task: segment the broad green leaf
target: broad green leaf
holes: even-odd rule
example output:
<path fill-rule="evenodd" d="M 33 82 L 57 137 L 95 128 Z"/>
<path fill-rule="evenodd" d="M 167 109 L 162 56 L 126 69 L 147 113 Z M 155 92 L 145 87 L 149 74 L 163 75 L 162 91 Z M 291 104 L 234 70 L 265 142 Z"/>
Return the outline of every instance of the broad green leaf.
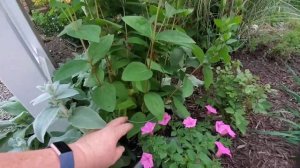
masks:
<path fill-rule="evenodd" d="M 166 73 L 171 74 L 169 72 L 165 71 L 163 67 L 159 64 L 154 61 L 151 61 L 151 65 L 150 62 L 150 59 L 147 59 L 147 62 L 148 66 L 150 64 L 150 68 L 150 69 L 158 71 L 164 73 Z"/>
<path fill-rule="evenodd" d="M 109 25 L 116 30 L 120 29 L 123 27 L 120 25 L 105 19 L 97 18 L 93 20 L 95 21 L 95 23 L 101 26 L 105 26 Z"/>
<path fill-rule="evenodd" d="M 92 63 L 94 64 L 98 62 L 99 60 L 104 58 L 109 51 L 112 45 L 114 39 L 114 35 L 109 35 L 111 34 L 104 36 L 100 38 L 100 42 L 98 43 L 91 43 L 88 49 L 88 56 L 92 59 Z"/>
<path fill-rule="evenodd" d="M 128 139 L 139 133 L 142 130 L 140 130 L 141 128 L 145 123 L 147 119 L 146 118 L 145 114 L 141 112 L 138 112 L 134 114 L 130 119 L 130 123 L 132 123 L 134 127 L 133 127 L 127 135 L 127 137 Z"/>
<path fill-rule="evenodd" d="M 204 81 L 204 85 L 207 90 L 213 82 L 213 72 L 210 65 L 204 65 L 203 67 Z"/>
<path fill-rule="evenodd" d="M 118 103 L 116 109 L 119 110 L 125 110 L 131 108 L 131 109 L 136 108 L 137 105 L 136 104 L 133 98 L 131 97 L 128 98 L 128 99 L 122 102 Z"/>
<path fill-rule="evenodd" d="M 61 36 L 65 34 L 66 34 L 72 37 L 86 40 L 94 42 L 99 42 L 99 37 L 101 32 L 101 28 L 97 25 L 83 25 L 82 23 L 82 19 L 79 19 L 79 20 L 72 22 L 69 25 L 65 26 L 64 30 L 57 36 Z"/>
<path fill-rule="evenodd" d="M 165 15 L 167 18 L 171 18 L 175 13 L 176 15 L 177 10 L 166 1 L 165 4 L 165 9 L 166 13 L 165 11 Z"/>
<path fill-rule="evenodd" d="M 193 53 L 199 61 L 201 65 L 202 64 L 203 64 L 205 60 L 205 55 L 203 51 L 199 46 L 195 44 L 195 45 L 192 46 L 192 51 Z"/>
<path fill-rule="evenodd" d="M 182 91 L 183 97 L 188 97 L 192 95 L 194 90 L 193 87 L 193 83 L 190 81 L 188 77 L 185 77 L 183 81 Z"/>
<path fill-rule="evenodd" d="M 161 32 L 157 34 L 156 39 L 156 40 L 168 42 L 177 44 L 184 43 L 195 43 L 195 41 L 190 37 L 186 34 L 182 32 L 174 30 L 168 30 Z"/>
<path fill-rule="evenodd" d="M 179 117 L 184 119 L 185 118 L 189 116 L 190 116 L 190 114 L 185 106 L 175 97 L 173 97 L 173 102 L 176 109 L 175 112 Z"/>
<path fill-rule="evenodd" d="M 137 44 L 142 45 L 146 47 L 148 47 L 148 43 L 142 39 L 138 37 L 129 37 L 127 40 L 128 43 L 131 44 Z"/>
<path fill-rule="evenodd" d="M 51 107 L 47 108 L 38 114 L 33 123 L 33 126 L 34 132 L 38 140 L 43 143 L 44 141 L 44 137 L 47 130 L 51 124 L 55 119 L 59 111 L 59 108 L 57 107 Z"/>
<path fill-rule="evenodd" d="M 87 78 L 86 77 L 83 85 L 87 87 L 93 87 L 99 85 L 99 80 L 102 83 L 104 80 L 105 75 L 103 69 L 99 68 L 96 69 L 98 70 L 94 70 L 97 72 L 91 72 Z"/>
<path fill-rule="evenodd" d="M 127 99 L 129 95 L 128 94 L 129 92 L 125 85 L 121 82 L 120 81 L 117 81 L 113 82 L 113 84 L 116 90 L 116 95 L 119 100 L 125 100 Z"/>
<path fill-rule="evenodd" d="M 89 69 L 89 65 L 87 61 L 85 60 L 74 60 L 70 61 L 65 64 L 56 71 L 54 75 L 54 81 L 57 81 L 66 79 L 73 76 L 74 75 L 82 71 L 87 71 Z"/>
<path fill-rule="evenodd" d="M 159 121 L 163 119 L 164 111 L 164 104 L 163 100 L 160 95 L 156 94 L 158 93 L 151 92 L 144 95 L 144 102 L 147 108 Z"/>
<path fill-rule="evenodd" d="M 146 81 L 139 81 L 133 82 L 133 84 L 137 90 L 142 91 L 140 92 L 146 93 L 150 90 L 151 86 L 151 82 L 150 84 L 149 80 L 144 80 Z"/>
<path fill-rule="evenodd" d="M 142 16 L 124 16 L 122 19 L 125 23 L 131 27 L 142 35 L 147 37 L 152 38 L 152 29 L 151 25 L 147 19 Z"/>
<path fill-rule="evenodd" d="M 153 74 L 151 70 L 147 68 L 148 67 L 144 64 L 140 62 L 131 62 L 131 63 L 127 65 L 123 72 L 122 76 L 122 80 L 125 81 L 140 81 L 147 80 L 151 78 Z"/>
<path fill-rule="evenodd" d="M 71 129 L 69 130 L 62 135 L 57 137 L 51 137 L 51 139 L 49 141 L 48 146 L 55 142 L 64 141 L 62 142 L 68 143 L 72 143 L 74 142 L 82 136 L 81 132 L 79 130 L 73 129 Z"/>
<path fill-rule="evenodd" d="M 18 115 L 22 113 L 23 111 L 27 111 L 19 101 L 7 101 L 3 103 L 0 106 L 0 112 L 1 110 L 11 114 L 14 115 Z"/>
<path fill-rule="evenodd" d="M 115 110 L 116 106 L 116 89 L 113 84 L 105 83 L 100 87 L 98 87 L 94 90 L 92 92 L 91 97 L 92 95 L 92 100 L 102 109 L 109 112 L 113 112 Z"/>
<path fill-rule="evenodd" d="M 188 75 L 190 74 L 187 75 L 189 80 L 192 82 L 193 86 L 198 87 L 204 84 L 204 82 L 200 80 L 196 77 L 193 75 Z"/>
<path fill-rule="evenodd" d="M 72 116 L 68 118 L 71 125 L 77 128 L 84 129 L 99 129 L 105 127 L 106 123 L 99 115 L 99 114 L 90 108 L 89 107 L 82 106 L 78 107 L 72 112 Z"/>
<path fill-rule="evenodd" d="M 170 54 L 170 63 L 172 67 L 178 67 L 178 66 L 182 67 L 184 63 L 184 54 L 185 56 L 183 49 L 178 47 L 177 47 L 173 49 Z"/>

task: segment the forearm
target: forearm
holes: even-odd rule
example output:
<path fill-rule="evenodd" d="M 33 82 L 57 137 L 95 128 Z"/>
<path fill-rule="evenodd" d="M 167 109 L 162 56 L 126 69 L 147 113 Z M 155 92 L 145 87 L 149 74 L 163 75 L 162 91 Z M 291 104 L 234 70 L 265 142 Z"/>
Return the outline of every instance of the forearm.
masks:
<path fill-rule="evenodd" d="M 60 166 L 59 158 L 58 157 L 54 150 L 50 148 L 47 149 L 39 150 L 25 152 L 13 153 L 0 153 L 0 167 L 7 168 L 40 168 L 40 167 L 47 168 L 59 168 Z M 75 145 L 71 143 L 70 147 L 73 151 L 74 154 L 75 168 L 82 168 L 84 163 L 84 158 L 81 156 L 80 152 L 81 153 L 80 149 Z"/>

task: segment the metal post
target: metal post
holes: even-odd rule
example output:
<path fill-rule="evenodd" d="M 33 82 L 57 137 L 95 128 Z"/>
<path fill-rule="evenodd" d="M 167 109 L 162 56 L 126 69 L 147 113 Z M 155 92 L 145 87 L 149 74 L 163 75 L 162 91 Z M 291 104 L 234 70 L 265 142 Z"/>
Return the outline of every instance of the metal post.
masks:
<path fill-rule="evenodd" d="M 32 29 L 28 21 L 19 4 L 16 0 L 0 0 L 0 72 L 0 79 L 8 88 L 20 101 L 29 112 L 35 117 L 46 105 L 46 103 L 35 106 L 30 105 L 30 101 L 42 93 L 35 86 L 46 84 L 51 79 L 51 75 L 54 70 L 53 65 L 48 57 L 39 40 Z"/>

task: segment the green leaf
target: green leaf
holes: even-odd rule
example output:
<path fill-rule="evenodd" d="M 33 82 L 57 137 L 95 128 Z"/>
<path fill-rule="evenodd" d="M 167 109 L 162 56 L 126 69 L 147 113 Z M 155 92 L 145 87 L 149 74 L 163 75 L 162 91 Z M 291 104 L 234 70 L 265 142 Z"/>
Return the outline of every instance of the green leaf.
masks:
<path fill-rule="evenodd" d="M 195 41 L 190 37 L 186 34 L 182 32 L 174 30 L 168 30 L 161 32 L 157 34 L 156 39 L 156 40 L 168 42 L 177 44 L 184 43 L 195 43 Z"/>
<path fill-rule="evenodd" d="M 71 125 L 77 128 L 84 129 L 99 129 L 105 127 L 106 123 L 99 115 L 99 114 L 90 108 L 89 107 L 82 106 L 78 107 L 72 112 L 72 116 L 68 118 Z"/>
<path fill-rule="evenodd" d="M 7 101 L 3 103 L 1 103 L 0 108 L 0 112 L 1 110 L 11 114 L 14 115 L 18 115 L 22 113 L 23 111 L 27 111 L 19 101 Z"/>
<path fill-rule="evenodd" d="M 124 16 L 122 19 L 123 21 L 131 27 L 142 35 L 147 37 L 152 38 L 152 29 L 151 25 L 147 19 L 141 16 Z"/>
<path fill-rule="evenodd" d="M 94 90 L 92 92 L 91 96 L 93 101 L 102 109 L 109 112 L 113 112 L 115 110 L 116 106 L 116 89 L 113 84 L 105 83 L 100 87 L 98 87 Z"/>
<path fill-rule="evenodd" d="M 104 36 L 100 38 L 100 42 L 98 43 L 91 43 L 88 49 L 88 56 L 92 59 L 92 63 L 94 64 L 100 60 L 100 59 L 104 58 L 109 51 L 112 45 L 114 39 L 114 35 L 109 35 L 111 34 Z"/>
<path fill-rule="evenodd" d="M 147 80 L 151 78 L 153 74 L 151 70 L 149 70 L 145 64 L 138 62 L 131 62 L 131 63 L 127 65 L 123 72 L 122 76 L 122 80 L 125 81 L 140 81 Z"/>
<path fill-rule="evenodd" d="M 85 60 L 74 60 L 70 61 L 65 64 L 56 71 L 54 75 L 54 81 L 57 81 L 66 79 L 82 71 L 87 71 L 89 69 L 89 65 L 87 61 Z"/>
<path fill-rule="evenodd" d="M 151 86 L 151 82 L 150 84 L 149 80 L 144 80 L 146 81 L 139 81 L 133 82 L 133 84 L 137 90 L 142 91 L 140 92 L 146 93 L 150 90 Z"/>
<path fill-rule="evenodd" d="M 185 106 L 175 97 L 173 97 L 173 102 L 176 109 L 175 112 L 179 117 L 184 119 L 185 118 L 189 116 L 190 116 L 190 114 Z"/>
<path fill-rule="evenodd" d="M 166 9 L 165 15 L 167 18 L 171 18 L 175 13 L 176 15 L 177 10 L 166 1 L 165 4 L 165 11 Z"/>
<path fill-rule="evenodd" d="M 147 108 L 159 121 L 163 119 L 164 111 L 164 104 L 163 100 L 160 95 L 156 94 L 158 93 L 151 92 L 144 95 L 144 101 Z"/>
<path fill-rule="evenodd" d="M 137 44 L 142 45 L 146 47 L 148 47 L 148 43 L 142 39 L 138 37 L 129 37 L 127 40 L 128 43 L 131 44 Z"/>
<path fill-rule="evenodd" d="M 117 104 L 117 108 L 115 109 L 120 110 L 125 110 L 131 108 L 135 108 L 137 106 L 133 98 L 129 97 L 128 99 L 122 102 Z"/>
<path fill-rule="evenodd" d="M 207 90 L 213 82 L 213 73 L 212 69 L 210 65 L 204 65 L 203 67 L 204 81 L 204 85 Z"/>
<path fill-rule="evenodd" d="M 128 90 L 125 85 L 121 82 L 120 81 L 117 81 L 113 82 L 114 87 L 115 87 L 117 92 L 116 93 L 117 98 L 120 100 L 125 100 L 127 99 L 129 95 L 128 94 Z"/>
<path fill-rule="evenodd" d="M 199 157 L 202 162 L 208 167 L 210 167 L 212 162 L 212 160 L 207 156 L 208 155 L 202 152 L 200 152 Z"/>
<path fill-rule="evenodd" d="M 193 87 L 193 83 L 190 81 L 188 77 L 185 77 L 183 81 L 182 91 L 183 97 L 188 97 L 192 95 L 194 90 Z"/>
<path fill-rule="evenodd" d="M 193 53 L 199 61 L 201 65 L 202 64 L 203 64 L 205 60 L 205 55 L 203 51 L 199 46 L 195 44 L 195 45 L 192 46 L 192 51 Z"/>
<path fill-rule="evenodd" d="M 51 139 L 49 141 L 48 145 L 49 147 L 52 143 L 62 141 L 66 143 L 72 143 L 74 142 L 82 136 L 81 132 L 79 130 L 73 129 L 71 129 L 69 130 L 62 135 L 57 137 L 51 137 Z"/>
<path fill-rule="evenodd" d="M 170 54 L 170 63 L 172 67 L 178 67 L 178 66 L 182 67 L 184 63 L 184 52 L 182 48 L 177 47 L 173 49 Z"/>
<path fill-rule="evenodd" d="M 47 108 L 38 114 L 33 123 L 33 126 L 34 132 L 38 140 L 43 143 L 44 141 L 44 136 L 47 130 L 51 124 L 55 119 L 59 111 L 59 108 L 55 107 L 51 107 Z"/>
<path fill-rule="evenodd" d="M 104 80 L 105 75 L 103 69 L 102 70 L 99 66 L 99 68 L 97 68 L 96 72 L 91 72 L 87 78 L 86 77 L 83 85 L 87 87 L 93 87 L 98 85 L 99 84 L 98 79 L 101 82 L 105 81 Z"/>
<path fill-rule="evenodd" d="M 130 119 L 130 121 L 133 125 L 134 126 L 127 135 L 127 137 L 128 139 L 139 133 L 141 128 L 145 123 L 147 119 L 146 118 L 145 114 L 141 112 L 138 112 L 134 114 Z"/>
<path fill-rule="evenodd" d="M 101 26 L 105 26 L 109 25 L 116 30 L 120 29 L 123 27 L 120 25 L 105 19 L 97 18 L 93 20 L 95 21 L 95 23 Z"/>
<path fill-rule="evenodd" d="M 164 70 L 162 66 L 154 61 L 151 61 L 150 69 L 158 71 L 163 73 L 167 73 L 170 74 L 170 73 Z M 150 62 L 150 59 L 147 59 L 147 63 L 149 66 Z"/>
<path fill-rule="evenodd" d="M 86 40 L 94 42 L 99 42 L 99 37 L 101 32 L 101 28 L 97 25 L 83 25 L 82 23 L 82 19 L 79 19 L 79 20 L 71 22 L 69 25 L 65 26 L 64 30 L 57 36 L 61 36 L 65 34 L 66 34 L 72 37 Z"/>

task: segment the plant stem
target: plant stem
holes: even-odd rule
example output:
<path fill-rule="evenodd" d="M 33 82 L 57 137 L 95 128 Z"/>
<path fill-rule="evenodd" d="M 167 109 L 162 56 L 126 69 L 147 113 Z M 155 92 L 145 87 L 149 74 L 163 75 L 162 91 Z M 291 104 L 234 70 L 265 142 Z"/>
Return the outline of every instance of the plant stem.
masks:
<path fill-rule="evenodd" d="M 95 5 L 96 13 L 98 20 L 100 17 L 99 16 L 98 5 L 97 0 L 94 0 Z"/>
<path fill-rule="evenodd" d="M 180 88 L 178 85 L 175 90 L 170 94 L 166 100 L 169 100 Z M 192 75 L 203 65 L 201 64 L 196 68 L 194 69 L 190 75 Z"/>
<path fill-rule="evenodd" d="M 150 52 L 147 53 L 150 55 L 146 56 L 150 59 L 149 62 L 148 67 L 150 70 L 152 60 L 153 58 L 153 52 L 154 46 L 156 35 L 156 30 L 158 18 L 158 16 L 162 2 L 162 0 L 159 0 L 158 8 L 157 9 L 156 18 L 154 24 L 154 26 L 152 34 L 150 48 Z"/>
<path fill-rule="evenodd" d="M 112 71 L 112 65 L 108 57 L 105 57 L 106 61 L 106 62 L 108 66 L 107 65 L 109 78 L 110 83 L 112 83 L 112 74 L 113 76 Z"/>

